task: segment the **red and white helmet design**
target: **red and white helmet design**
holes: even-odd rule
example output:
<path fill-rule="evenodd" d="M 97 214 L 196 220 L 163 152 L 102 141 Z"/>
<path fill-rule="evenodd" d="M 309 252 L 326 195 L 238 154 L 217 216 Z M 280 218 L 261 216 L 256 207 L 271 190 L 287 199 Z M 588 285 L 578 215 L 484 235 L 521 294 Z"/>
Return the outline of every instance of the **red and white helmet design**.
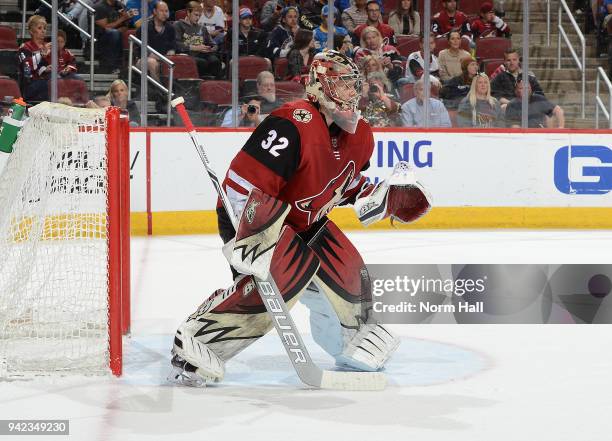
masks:
<path fill-rule="evenodd" d="M 350 58 L 338 51 L 325 49 L 315 56 L 310 68 L 308 81 L 306 85 L 306 91 L 309 101 L 318 102 L 330 110 L 351 111 L 356 111 L 361 94 L 362 86 L 362 78 L 356 65 Z"/>

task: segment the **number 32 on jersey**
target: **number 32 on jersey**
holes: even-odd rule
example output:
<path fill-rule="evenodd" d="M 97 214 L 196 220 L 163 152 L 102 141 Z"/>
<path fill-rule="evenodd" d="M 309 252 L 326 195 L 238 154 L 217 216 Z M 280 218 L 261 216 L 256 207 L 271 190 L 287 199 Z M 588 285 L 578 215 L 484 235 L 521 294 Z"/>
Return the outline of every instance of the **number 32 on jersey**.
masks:
<path fill-rule="evenodd" d="M 269 152 L 272 156 L 276 157 L 280 157 L 280 151 L 287 148 L 289 142 L 286 137 L 281 137 L 277 139 L 278 135 L 276 130 L 271 129 L 273 130 L 269 130 L 267 139 L 264 139 L 261 143 L 261 147 Z"/>

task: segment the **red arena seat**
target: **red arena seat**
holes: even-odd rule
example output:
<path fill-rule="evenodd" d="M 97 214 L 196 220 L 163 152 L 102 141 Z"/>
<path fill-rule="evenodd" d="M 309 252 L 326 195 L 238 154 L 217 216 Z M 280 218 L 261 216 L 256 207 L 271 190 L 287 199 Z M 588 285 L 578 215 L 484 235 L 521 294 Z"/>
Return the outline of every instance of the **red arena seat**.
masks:
<path fill-rule="evenodd" d="M 283 80 L 287 77 L 288 65 L 288 59 L 286 58 L 276 58 L 274 61 L 274 68 L 275 78 L 279 80 Z"/>
<path fill-rule="evenodd" d="M 504 63 L 504 59 L 485 59 L 487 60 L 483 60 L 483 70 L 486 75 L 490 78 L 493 73 L 498 67 Z"/>
<path fill-rule="evenodd" d="M 222 106 L 227 106 L 231 105 L 232 99 L 232 85 L 231 81 L 225 81 L 211 80 L 209 81 L 203 81 L 200 85 L 199 89 L 200 95 L 200 100 L 209 103 L 216 104 Z"/>
<path fill-rule="evenodd" d="M 397 45 L 396 47 L 400 54 L 405 57 L 409 56 L 411 53 L 419 50 L 419 37 L 413 36 L 397 36 Z"/>
<path fill-rule="evenodd" d="M 67 97 L 71 100 L 74 105 L 83 105 L 89 101 L 89 92 L 86 84 L 83 80 L 77 79 L 63 79 L 57 81 L 58 87 L 58 97 Z M 49 81 L 49 88 L 51 84 Z"/>
<path fill-rule="evenodd" d="M 435 41 L 436 41 L 436 47 L 434 51 L 434 55 L 438 56 L 439 52 L 449 47 L 449 43 L 447 38 L 445 37 L 437 37 Z M 461 38 L 461 49 L 463 49 L 469 52 L 470 51 L 469 42 L 466 38 Z"/>
<path fill-rule="evenodd" d="M 248 79 L 255 79 L 260 72 L 265 71 L 269 71 L 270 69 L 269 63 L 267 59 L 262 57 L 256 56 L 241 56 L 239 59 L 239 80 L 242 81 Z"/>
<path fill-rule="evenodd" d="M 175 63 L 173 75 L 173 79 L 199 79 L 199 76 L 196 62 L 191 56 L 185 55 L 172 55 L 166 57 Z M 169 73 L 169 67 L 164 63 L 162 63 L 162 75 L 167 77 Z"/>
<path fill-rule="evenodd" d="M 511 39 L 500 37 L 492 37 L 490 38 L 482 38 L 476 39 L 476 55 L 478 59 L 503 59 L 505 50 L 509 49 L 512 45 Z"/>
<path fill-rule="evenodd" d="M 16 50 L 18 49 L 16 32 L 12 27 L 0 25 L 0 49 L 5 49 Z"/>
<path fill-rule="evenodd" d="M 295 81 L 278 81 L 275 83 L 276 87 L 276 95 L 282 100 L 286 101 L 290 101 L 302 98 L 305 96 L 305 90 L 304 86 L 300 83 Z"/>
<path fill-rule="evenodd" d="M 0 78 L 0 88 L 2 97 L 0 97 L 2 100 L 6 96 L 11 96 L 14 98 L 22 97 L 18 83 L 13 79 L 6 77 L 2 77 L 4 78 Z M 6 103 L 9 104 L 11 103 Z"/>

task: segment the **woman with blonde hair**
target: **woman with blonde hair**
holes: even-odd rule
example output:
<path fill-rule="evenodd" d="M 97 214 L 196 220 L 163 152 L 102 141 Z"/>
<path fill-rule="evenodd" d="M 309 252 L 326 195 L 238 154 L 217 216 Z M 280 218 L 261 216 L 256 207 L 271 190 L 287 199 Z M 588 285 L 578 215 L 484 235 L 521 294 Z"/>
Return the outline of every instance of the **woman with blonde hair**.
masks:
<path fill-rule="evenodd" d="M 127 112 L 128 116 L 129 116 L 130 126 L 138 126 L 140 122 L 140 113 L 135 102 L 128 100 L 128 88 L 125 82 L 121 79 L 117 79 L 112 82 L 107 95 L 112 105 L 118 107 L 123 111 Z"/>
<path fill-rule="evenodd" d="M 26 24 L 30 34 L 31 39 L 21 45 L 18 51 L 18 57 L 21 76 L 23 83 L 23 90 L 24 98 L 27 102 L 36 101 L 44 101 L 49 99 L 48 90 L 48 81 L 51 68 L 51 43 L 45 42 L 47 30 L 47 23 L 45 17 L 38 15 L 32 15 Z"/>
<path fill-rule="evenodd" d="M 384 68 L 381 59 L 376 56 L 372 55 L 367 55 L 360 59 L 358 65 L 361 73 L 364 79 L 366 79 L 368 75 L 372 72 L 384 72 Z"/>
<path fill-rule="evenodd" d="M 473 78 L 470 90 L 465 98 L 460 103 L 458 108 L 457 123 L 459 127 L 486 128 L 499 127 L 503 127 L 503 112 L 497 99 L 491 96 L 491 88 L 489 79 L 487 75 L 483 73 L 479 73 Z"/>
<path fill-rule="evenodd" d="M 368 26 L 361 32 L 360 42 L 360 46 L 355 53 L 354 59 L 358 64 L 365 56 L 371 56 L 379 59 L 388 78 L 395 84 L 402 75 L 402 60 L 399 53 L 395 47 L 387 44 L 378 29 L 372 26 Z"/>
<path fill-rule="evenodd" d="M 359 49 L 355 52 L 355 61 L 358 62 L 363 57 L 367 55 L 375 55 L 379 57 L 388 56 L 395 53 L 399 58 L 399 53 L 395 47 L 387 44 L 384 40 L 379 30 L 373 26 L 367 26 L 361 33 Z"/>

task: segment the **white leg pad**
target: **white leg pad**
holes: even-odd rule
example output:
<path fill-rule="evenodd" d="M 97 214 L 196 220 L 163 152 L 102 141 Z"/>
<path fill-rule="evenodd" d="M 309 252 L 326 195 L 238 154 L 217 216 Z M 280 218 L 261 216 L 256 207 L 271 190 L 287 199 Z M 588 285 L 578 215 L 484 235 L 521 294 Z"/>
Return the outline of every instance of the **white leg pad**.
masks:
<path fill-rule="evenodd" d="M 359 331 L 343 328 L 326 295 L 321 292 L 312 282 L 299 300 L 310 310 L 310 322 L 313 339 L 328 353 L 334 357 L 338 366 L 351 369 L 370 372 L 380 370 L 399 345 L 400 340 L 382 325 L 376 324 L 362 325 Z"/>
<path fill-rule="evenodd" d="M 224 376 L 224 361 L 219 358 L 207 345 L 199 341 L 191 335 L 189 328 L 183 323 L 176 332 L 175 341 L 171 352 L 197 368 L 194 373 L 206 382 L 212 381 L 217 382 L 222 380 Z"/>
<path fill-rule="evenodd" d="M 376 371 L 382 369 L 389 358 L 399 345 L 400 340 L 382 325 L 378 324 L 366 324 L 350 339 L 347 338 L 343 352 L 336 359 L 337 364 L 341 366 L 362 371 Z M 343 330 L 346 335 L 355 331 Z"/>

